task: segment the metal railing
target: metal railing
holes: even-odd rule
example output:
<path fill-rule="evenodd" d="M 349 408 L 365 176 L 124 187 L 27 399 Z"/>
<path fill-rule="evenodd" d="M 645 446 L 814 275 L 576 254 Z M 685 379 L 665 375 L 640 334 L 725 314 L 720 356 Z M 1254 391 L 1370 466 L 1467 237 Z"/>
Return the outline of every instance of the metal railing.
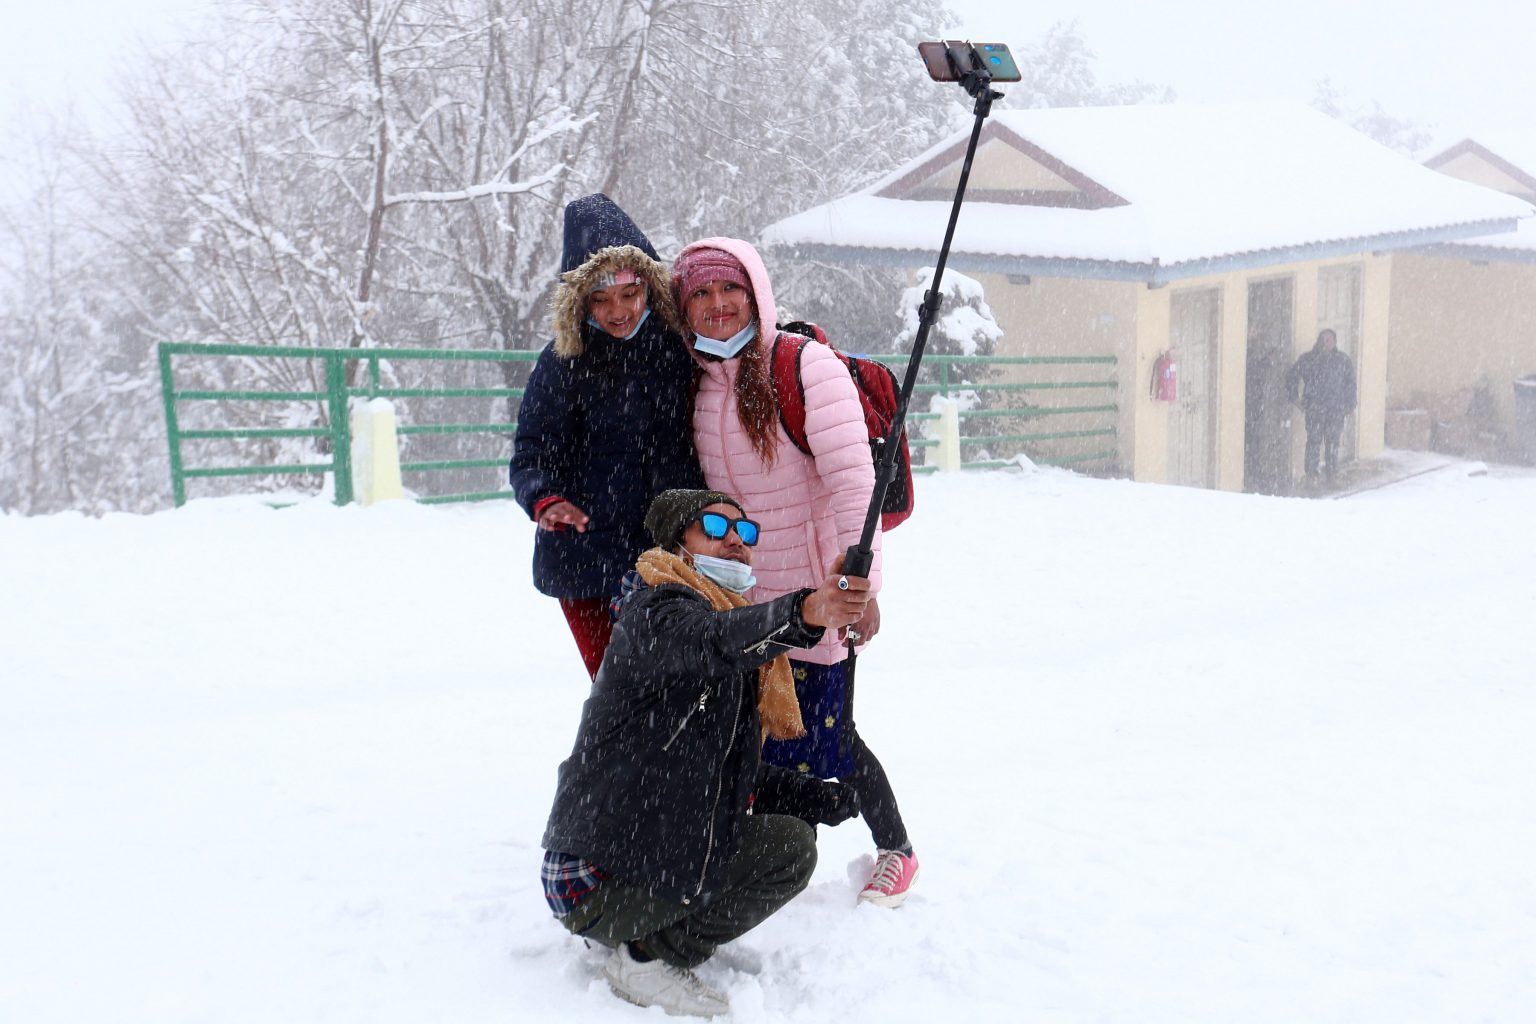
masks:
<path fill-rule="evenodd" d="M 932 355 L 926 361 L 936 368 L 938 380 L 914 385 L 913 410 L 918 406 L 917 396 L 924 394 L 951 398 L 962 392 L 1004 396 L 1035 393 L 1098 392 L 1107 394 L 1109 400 L 1090 404 L 1011 406 L 960 410 L 962 429 L 1003 419 L 1025 423 L 1068 416 L 1075 429 L 1043 430 L 1009 433 L 962 433 L 958 439 L 963 447 L 1016 448 L 1040 465 L 1083 466 L 1114 463 L 1119 459 L 1116 360 L 1115 356 L 1056 356 L 1022 357 Z M 1108 375 L 1081 379 L 986 381 L 974 383 L 954 380 L 956 368 L 975 367 L 984 373 L 998 367 L 1105 368 Z M 964 470 L 999 468 L 1012 464 L 1012 458 L 993 457 L 961 461 Z M 909 445 L 914 448 L 934 448 L 941 442 L 909 430 Z M 903 354 L 872 356 L 900 373 L 907 360 Z M 907 418 L 910 423 L 919 424 L 940 420 L 939 413 L 911 411 Z M 934 472 L 934 465 L 913 465 L 916 473 Z M 1100 439 L 1097 447 L 1082 448 L 1078 442 Z"/>
<path fill-rule="evenodd" d="M 347 349 L 179 343 L 164 343 L 158 349 L 167 429 L 174 502 L 178 507 L 187 501 L 186 481 L 197 478 L 275 475 L 333 476 L 335 502 L 341 506 L 353 501 L 349 399 L 522 399 L 522 387 L 408 387 L 385 385 L 383 363 L 400 362 L 533 364 L 538 352 L 490 350 L 417 349 Z M 297 360 L 322 367 L 313 389 L 204 389 L 176 387 L 172 360 L 177 357 L 264 360 Z M 179 405 L 184 402 L 316 403 L 326 425 L 310 427 L 242 427 L 211 429 L 182 429 Z M 185 441 L 242 441 L 292 438 L 325 439 L 329 457 L 317 449 L 314 461 L 188 467 Z M 503 435 L 509 444 L 517 425 L 511 420 L 491 423 L 400 423 L 396 432 L 403 437 L 437 435 Z M 401 462 L 401 474 L 484 468 L 506 469 L 510 453 L 496 457 Z M 416 499 L 426 503 L 463 502 L 511 498 L 510 490 L 498 489 L 433 495 Z M 358 366 L 365 370 L 365 384 L 349 384 L 348 368 Z"/>
<path fill-rule="evenodd" d="M 533 364 L 538 352 L 452 349 L 365 349 L 166 343 L 158 348 L 174 501 L 178 507 L 187 501 L 187 481 L 208 478 L 278 476 L 331 476 L 336 504 L 348 504 L 353 500 L 349 405 L 353 398 L 401 400 L 408 414 L 400 417 L 397 433 L 402 439 L 459 436 L 498 436 L 505 447 L 496 456 L 421 459 L 400 462 L 401 474 L 439 474 L 451 471 L 498 470 L 498 483 L 504 478 L 516 429 L 512 403 L 522 398 L 523 388 L 504 384 L 499 386 L 402 386 L 391 364 Z M 993 468 L 1010 465 L 1009 450 L 1023 451 L 1034 463 L 1083 467 L 1118 461 L 1115 357 L 930 356 L 934 380 L 917 383 L 909 418 L 910 442 L 917 449 L 932 448 L 939 440 L 921 436 L 921 424 L 939 419 L 939 414 L 920 410 L 919 395 L 953 396 L 969 391 L 1009 405 L 960 411 L 963 432 L 958 440 L 967 449 L 986 448 L 991 456 L 962 462 L 962 469 Z M 267 377 L 309 378 L 312 387 L 178 387 L 175 382 L 173 359 L 251 360 Z M 182 405 L 192 403 L 199 408 L 254 402 L 263 410 L 303 403 L 303 418 L 319 421 L 317 426 L 269 426 L 274 415 L 257 412 L 255 425 L 183 427 Z M 508 411 L 507 419 L 495 422 L 432 422 L 430 402 L 453 399 L 500 400 Z M 249 443 L 309 439 L 314 450 L 301 458 L 252 463 Z M 417 501 L 431 504 L 505 499 L 514 495 L 502 486 L 417 497 Z M 198 442 L 224 442 L 238 446 L 235 460 L 221 465 L 188 464 Z M 1108 394 L 1105 401 L 1074 401 L 1064 405 L 1030 404 L 1030 397 L 1090 391 Z M 872 357 L 901 372 L 906 356 L 893 354 Z M 980 378 L 1001 374 L 1011 379 L 972 382 L 958 379 L 962 373 Z M 1073 377 L 1078 368 L 1101 368 L 1108 372 Z M 1030 379 L 1018 380 L 1018 367 L 1038 371 Z M 1060 429 L 1029 429 L 1034 424 L 1059 423 Z M 932 472 L 936 467 L 914 464 L 914 473 Z M 273 365 L 288 365 L 286 374 L 272 374 Z"/>

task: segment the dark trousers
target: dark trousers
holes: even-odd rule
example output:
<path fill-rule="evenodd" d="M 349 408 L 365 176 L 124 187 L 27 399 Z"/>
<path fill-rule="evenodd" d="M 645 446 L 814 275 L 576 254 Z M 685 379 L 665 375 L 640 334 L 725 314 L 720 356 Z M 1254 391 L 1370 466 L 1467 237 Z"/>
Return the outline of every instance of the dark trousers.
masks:
<path fill-rule="evenodd" d="M 572 933 L 610 947 L 638 940 L 656 957 L 675 966 L 693 968 L 707 961 L 719 945 L 737 938 L 765 920 L 806 887 L 816 864 L 814 830 L 800 819 L 783 815 L 742 815 L 739 850 L 729 866 L 723 891 L 707 904 L 683 904 L 655 897 L 643 886 L 612 880 L 602 882 L 575 910 L 559 921 Z"/>
<path fill-rule="evenodd" d="M 853 788 L 859 800 L 861 813 L 869 827 L 877 848 L 884 850 L 900 850 L 907 846 L 909 841 L 890 781 L 882 765 L 858 734 L 856 727 L 851 726 L 852 732 L 848 738 L 853 764 L 853 772 L 839 780 Z"/>
<path fill-rule="evenodd" d="M 1306 476 L 1314 477 L 1318 474 L 1320 452 L 1325 473 L 1331 479 L 1338 469 L 1338 456 L 1345 417 L 1345 413 L 1326 410 L 1309 410 L 1305 414 L 1306 436 L 1304 467 Z"/>

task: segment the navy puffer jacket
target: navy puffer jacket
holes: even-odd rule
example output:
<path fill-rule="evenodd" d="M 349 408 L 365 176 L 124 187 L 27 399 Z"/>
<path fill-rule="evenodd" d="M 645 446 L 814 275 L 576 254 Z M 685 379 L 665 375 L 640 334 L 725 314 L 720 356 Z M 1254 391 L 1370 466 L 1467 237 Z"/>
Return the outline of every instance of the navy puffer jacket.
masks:
<path fill-rule="evenodd" d="M 518 502 L 532 518 L 545 498 L 560 497 L 578 506 L 591 518 L 586 530 L 538 531 L 533 558 L 533 582 L 541 592 L 560 599 L 607 598 L 616 591 L 619 580 L 651 542 L 643 526 L 644 514 L 654 496 L 667 488 L 700 488 L 704 485 L 692 444 L 690 390 L 694 366 L 675 330 L 669 277 L 642 232 L 606 196 L 594 195 L 570 203 L 565 215 L 566 262 L 573 263 L 585 252 L 585 258 L 566 269 L 553 301 L 554 340 L 541 354 L 527 384 L 520 410 L 509 477 Z M 631 339 L 619 340 L 586 322 L 585 296 L 598 275 L 631 268 L 648 285 L 650 316 Z"/>

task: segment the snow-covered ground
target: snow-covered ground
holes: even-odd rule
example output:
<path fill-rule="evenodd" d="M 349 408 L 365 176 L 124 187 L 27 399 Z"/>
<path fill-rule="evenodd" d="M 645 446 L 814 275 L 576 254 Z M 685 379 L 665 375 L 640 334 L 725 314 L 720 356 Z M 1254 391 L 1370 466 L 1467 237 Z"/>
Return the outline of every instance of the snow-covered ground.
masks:
<path fill-rule="evenodd" d="M 1055 470 L 922 479 L 918 515 L 888 538 L 884 633 L 861 664 L 858 722 L 891 772 L 925 870 L 913 897 L 898 912 L 854 905 L 872 851 L 860 822 L 823 831 L 818 872 L 805 895 L 703 969 L 732 996 L 734 1021 L 1285 1022 L 1522 1022 L 1536 1008 L 1536 479 L 1478 475 L 1463 463 L 1341 501 L 1276 499 L 1086 479 Z M 341 508 L 313 501 L 277 511 L 241 498 L 148 516 L 0 518 L 0 1021 L 22 1024 L 659 1021 L 611 997 L 597 975 L 603 956 L 567 936 L 546 914 L 536 875 L 555 766 L 567 752 L 586 682 L 557 608 L 529 586 L 530 525 L 513 506 Z"/>

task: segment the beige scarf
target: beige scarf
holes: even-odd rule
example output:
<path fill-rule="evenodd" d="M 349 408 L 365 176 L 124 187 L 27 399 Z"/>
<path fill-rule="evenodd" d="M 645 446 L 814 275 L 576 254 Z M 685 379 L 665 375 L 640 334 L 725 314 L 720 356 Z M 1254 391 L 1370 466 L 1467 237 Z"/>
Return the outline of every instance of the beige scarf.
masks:
<path fill-rule="evenodd" d="M 758 708 L 765 735 L 778 740 L 796 739 L 805 735 L 787 654 L 781 654 L 759 667 Z M 697 571 L 693 565 L 679 556 L 658 547 L 644 552 L 637 561 L 637 570 L 648 585 L 671 583 L 686 586 L 704 596 L 716 611 L 725 611 L 750 604 L 744 596 L 725 589 Z"/>

